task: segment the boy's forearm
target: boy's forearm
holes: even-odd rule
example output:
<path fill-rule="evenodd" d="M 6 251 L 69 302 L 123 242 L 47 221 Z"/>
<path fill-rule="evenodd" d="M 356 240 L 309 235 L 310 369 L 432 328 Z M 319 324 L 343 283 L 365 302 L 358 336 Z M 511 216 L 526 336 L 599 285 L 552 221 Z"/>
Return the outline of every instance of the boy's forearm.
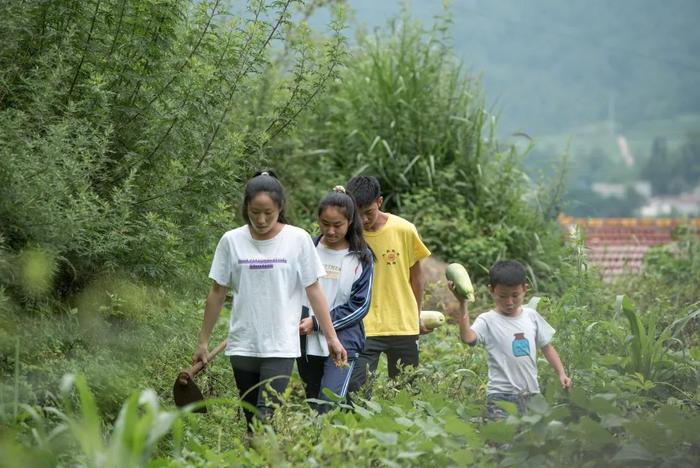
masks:
<path fill-rule="evenodd" d="M 422 269 L 420 260 L 410 268 L 410 282 L 413 293 L 416 300 L 417 306 L 417 313 L 419 314 L 422 307 L 422 301 L 424 290 L 424 281 Z"/>
<path fill-rule="evenodd" d="M 566 375 L 566 373 L 560 358 L 557 352 L 554 347 L 550 343 L 541 348 L 543 354 L 551 366 L 558 375 Z"/>
<path fill-rule="evenodd" d="M 476 342 L 477 338 L 476 334 L 471 328 L 470 321 L 467 304 L 467 301 L 464 300 L 459 302 L 459 311 L 458 320 L 460 331 L 460 338 L 462 342 L 472 345 Z"/>

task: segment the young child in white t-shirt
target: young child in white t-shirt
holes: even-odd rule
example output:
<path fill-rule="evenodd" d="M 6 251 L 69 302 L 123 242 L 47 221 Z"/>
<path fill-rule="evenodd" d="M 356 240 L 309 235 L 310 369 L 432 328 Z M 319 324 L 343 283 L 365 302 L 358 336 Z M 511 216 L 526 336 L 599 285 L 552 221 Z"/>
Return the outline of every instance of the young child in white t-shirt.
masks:
<path fill-rule="evenodd" d="M 471 346 L 479 344 L 486 349 L 488 357 L 488 373 L 487 406 L 489 417 L 497 419 L 505 417 L 505 412 L 494 403 L 498 401 L 516 402 L 520 411 L 524 411 L 527 402 L 531 395 L 540 393 L 537 375 L 536 349 L 539 348 L 558 376 L 562 389 L 568 389 L 571 385 L 571 379 L 567 376 L 559 356 L 551 342 L 555 331 L 538 312 L 533 309 L 522 306 L 527 289 L 525 268 L 518 262 L 511 259 L 495 262 L 489 273 L 490 280 L 489 289 L 495 304 L 495 308 L 478 316 L 471 327 L 466 300 L 455 293 L 453 284 L 448 281 L 448 286 L 460 303 L 460 311 L 458 317 L 461 340 Z"/>

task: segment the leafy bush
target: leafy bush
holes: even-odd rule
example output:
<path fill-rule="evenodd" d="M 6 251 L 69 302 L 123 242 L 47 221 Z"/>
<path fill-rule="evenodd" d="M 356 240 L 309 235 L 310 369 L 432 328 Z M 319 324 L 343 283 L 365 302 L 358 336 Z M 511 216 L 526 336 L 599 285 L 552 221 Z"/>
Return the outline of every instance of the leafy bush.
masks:
<path fill-rule="evenodd" d="M 324 42 L 313 41 L 303 23 L 290 21 L 296 4 L 292 1 L 250 1 L 246 10 L 233 14 L 226 2 L 174 0 L 67 1 L 31 3 L 3 2 L 0 8 L 0 212 L 0 231 L 10 252 L 19 252 L 28 246 L 44 249 L 58 260 L 53 285 L 57 293 L 65 296 L 85 287 L 95 276 L 114 271 L 140 278 L 163 281 L 186 278 L 204 249 L 209 253 L 230 222 L 242 183 L 267 157 L 268 142 L 287 130 L 333 76 L 344 45 L 339 22 L 334 22 L 335 32 Z"/>

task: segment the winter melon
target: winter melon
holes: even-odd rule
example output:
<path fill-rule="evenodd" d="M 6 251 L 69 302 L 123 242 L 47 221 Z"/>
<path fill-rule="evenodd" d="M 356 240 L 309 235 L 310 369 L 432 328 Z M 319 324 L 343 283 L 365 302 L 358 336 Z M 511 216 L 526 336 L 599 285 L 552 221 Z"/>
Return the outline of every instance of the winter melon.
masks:
<path fill-rule="evenodd" d="M 420 322 L 422 327 L 432 330 L 439 327 L 445 323 L 445 316 L 441 312 L 437 311 L 421 311 L 420 316 Z"/>
<path fill-rule="evenodd" d="M 453 282 L 455 291 L 460 297 L 472 302 L 475 300 L 474 295 L 474 289 L 467 271 L 460 263 L 450 263 L 446 269 L 446 276 L 448 280 Z"/>

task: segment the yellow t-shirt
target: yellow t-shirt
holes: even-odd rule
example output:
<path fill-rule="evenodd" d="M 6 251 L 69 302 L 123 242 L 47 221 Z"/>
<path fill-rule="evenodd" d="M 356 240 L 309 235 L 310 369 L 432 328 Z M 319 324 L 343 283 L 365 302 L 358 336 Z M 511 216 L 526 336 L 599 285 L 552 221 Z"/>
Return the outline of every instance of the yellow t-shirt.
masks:
<path fill-rule="evenodd" d="M 364 238 L 376 256 L 370 311 L 364 320 L 366 336 L 419 335 L 418 307 L 410 282 L 410 268 L 418 261 L 430 255 L 430 252 L 421 240 L 414 225 L 401 217 L 390 214 L 386 224 L 376 232 L 364 231 Z"/>

